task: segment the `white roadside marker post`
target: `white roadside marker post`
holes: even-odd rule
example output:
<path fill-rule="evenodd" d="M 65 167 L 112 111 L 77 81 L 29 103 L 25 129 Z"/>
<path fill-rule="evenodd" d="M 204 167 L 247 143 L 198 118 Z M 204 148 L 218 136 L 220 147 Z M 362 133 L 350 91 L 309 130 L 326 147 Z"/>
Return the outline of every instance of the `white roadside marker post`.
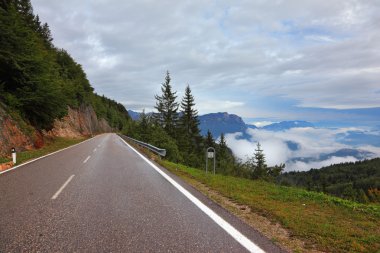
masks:
<path fill-rule="evenodd" d="M 12 159 L 14 164 L 16 164 L 16 149 L 14 148 L 11 149 L 12 155 Z"/>
<path fill-rule="evenodd" d="M 216 158 L 216 152 L 214 148 L 213 147 L 209 147 L 208 149 L 207 147 L 206 154 L 206 175 L 208 172 L 208 159 L 213 159 L 213 174 L 215 175 Z"/>

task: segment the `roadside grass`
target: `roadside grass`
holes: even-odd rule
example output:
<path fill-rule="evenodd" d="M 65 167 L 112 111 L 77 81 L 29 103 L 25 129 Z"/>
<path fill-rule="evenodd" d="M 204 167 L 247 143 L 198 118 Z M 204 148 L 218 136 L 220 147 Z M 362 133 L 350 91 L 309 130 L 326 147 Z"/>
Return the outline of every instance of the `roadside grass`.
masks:
<path fill-rule="evenodd" d="M 17 154 L 17 161 L 16 165 L 22 164 L 23 163 L 29 160 L 43 156 L 56 151 L 73 145 L 81 142 L 87 139 L 88 138 L 79 138 L 75 139 L 59 137 L 55 137 L 57 138 L 50 139 L 46 141 L 44 146 L 42 148 L 38 149 L 19 152 Z M 11 158 L 4 157 L 0 157 L 0 163 L 3 163 L 11 161 Z"/>
<path fill-rule="evenodd" d="M 3 163 L 9 162 L 12 160 L 10 158 L 2 157 L 0 157 L 0 164 Z"/>
<path fill-rule="evenodd" d="M 281 186 L 263 181 L 246 179 L 228 176 L 207 174 L 203 171 L 167 161 L 162 159 L 159 163 L 173 173 L 189 181 L 195 180 L 202 183 L 211 189 L 239 204 L 249 206 L 252 211 L 266 217 L 274 222 L 278 222 L 294 236 L 304 241 L 307 247 L 329 252 L 380 252 L 380 205 L 374 204 L 361 204 L 320 193 L 307 191 L 299 188 Z"/>

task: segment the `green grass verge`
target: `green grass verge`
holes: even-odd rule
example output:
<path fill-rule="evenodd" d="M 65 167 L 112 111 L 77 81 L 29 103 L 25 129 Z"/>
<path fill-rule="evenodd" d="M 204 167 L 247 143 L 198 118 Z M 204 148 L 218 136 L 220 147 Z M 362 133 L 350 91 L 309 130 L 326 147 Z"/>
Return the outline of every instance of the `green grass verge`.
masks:
<path fill-rule="evenodd" d="M 53 152 L 70 146 L 76 144 L 85 140 L 87 138 L 82 138 L 74 139 L 58 137 L 53 139 L 46 141 L 45 145 L 41 148 L 39 149 L 20 152 L 17 153 L 17 161 L 16 165 L 22 164 L 23 163 L 29 160 L 43 156 Z M 8 162 L 12 160 L 8 158 L 1 158 L 0 156 L 0 163 Z"/>
<path fill-rule="evenodd" d="M 0 157 L 0 164 L 3 163 L 9 162 L 12 160 L 9 158 Z"/>
<path fill-rule="evenodd" d="M 275 184 L 257 180 L 251 180 L 221 175 L 214 175 L 206 174 L 200 170 L 162 160 L 158 162 L 173 173 L 185 179 L 194 179 L 240 204 L 247 205 L 255 212 L 267 217 L 273 221 L 277 221 L 290 231 L 291 235 L 300 238 L 308 244 L 314 245 L 320 250 L 330 252 L 379 252 L 380 248 L 380 205 L 373 204 L 367 205 L 357 203 L 320 193 L 312 192 L 297 188 L 281 186 Z"/>

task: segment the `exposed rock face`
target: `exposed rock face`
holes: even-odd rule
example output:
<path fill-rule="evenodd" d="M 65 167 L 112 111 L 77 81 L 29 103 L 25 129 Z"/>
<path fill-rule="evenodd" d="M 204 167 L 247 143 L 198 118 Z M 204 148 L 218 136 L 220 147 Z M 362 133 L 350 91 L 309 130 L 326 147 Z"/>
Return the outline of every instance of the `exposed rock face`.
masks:
<path fill-rule="evenodd" d="M 112 130 L 107 121 L 103 119 L 98 119 L 95 112 L 92 107 L 86 106 L 81 106 L 80 108 L 75 110 L 68 107 L 68 115 L 60 120 L 55 120 L 53 129 L 44 134 L 49 136 L 66 137 L 75 138 L 85 136 L 89 136 L 95 134 L 107 132 L 111 132 Z"/>
<path fill-rule="evenodd" d="M 10 156 L 10 151 L 13 146 L 17 150 L 33 149 L 34 145 L 35 136 L 29 136 L 22 131 L 18 123 L 10 117 L 0 105 L 0 156 Z"/>
<path fill-rule="evenodd" d="M 17 151 L 21 151 L 36 148 L 41 148 L 44 144 L 44 137 L 62 137 L 77 138 L 106 132 L 110 132 L 113 130 L 105 119 L 98 119 L 95 112 L 91 106 L 82 106 L 77 109 L 68 108 L 68 115 L 59 120 L 55 120 L 53 129 L 48 132 L 44 131 L 41 133 L 29 126 L 29 130 L 22 130 L 22 128 L 3 108 L 0 103 L 0 156 L 10 156 L 10 151 L 12 147 L 15 147 Z"/>

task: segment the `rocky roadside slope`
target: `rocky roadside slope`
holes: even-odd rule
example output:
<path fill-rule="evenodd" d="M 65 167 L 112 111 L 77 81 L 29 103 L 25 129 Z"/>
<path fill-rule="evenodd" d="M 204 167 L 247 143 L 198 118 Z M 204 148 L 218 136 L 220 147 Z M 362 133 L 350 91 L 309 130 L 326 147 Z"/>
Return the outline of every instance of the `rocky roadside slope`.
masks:
<path fill-rule="evenodd" d="M 43 147 L 45 138 L 63 137 L 76 138 L 93 135 L 106 132 L 111 132 L 113 130 L 105 119 L 99 119 L 91 106 L 81 106 L 76 109 L 68 108 L 68 114 L 61 119 L 56 119 L 53 128 L 49 131 L 38 131 L 24 121 L 19 117 L 8 112 L 7 111 L 5 105 L 0 104 L 0 157 L 6 157 L 10 156 L 10 151 L 13 146 L 18 152 Z"/>

